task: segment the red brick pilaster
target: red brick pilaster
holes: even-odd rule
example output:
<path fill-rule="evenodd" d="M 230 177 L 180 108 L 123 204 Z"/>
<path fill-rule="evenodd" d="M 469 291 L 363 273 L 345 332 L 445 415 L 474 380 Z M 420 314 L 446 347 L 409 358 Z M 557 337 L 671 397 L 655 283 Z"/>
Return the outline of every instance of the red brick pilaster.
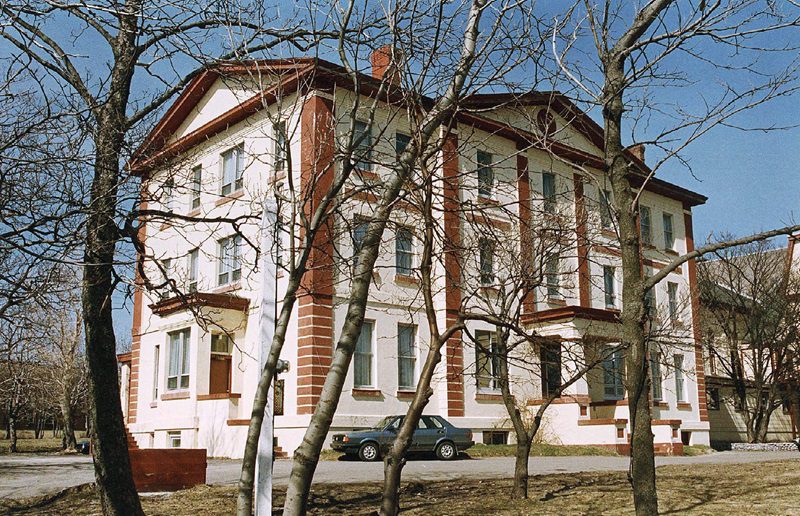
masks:
<path fill-rule="evenodd" d="M 461 274 L 460 251 L 461 244 L 460 223 L 460 201 L 459 182 L 458 137 L 451 132 L 446 138 L 442 148 L 443 160 L 443 169 L 445 254 L 444 261 L 445 269 L 446 325 L 450 325 L 456 323 L 461 304 Z M 461 333 L 457 332 L 447 341 L 446 348 L 447 372 L 447 397 L 448 415 L 452 417 L 464 417 L 464 360 Z"/>
<path fill-rule="evenodd" d="M 533 248 L 531 218 L 531 202 L 528 159 L 523 146 L 518 144 L 517 169 L 518 207 L 520 231 L 520 254 L 521 258 L 520 269 L 522 273 L 531 279 L 531 285 L 535 276 L 533 269 L 534 262 L 533 257 Z M 523 313 L 533 313 L 536 309 L 534 292 L 530 291 L 523 297 Z"/>
<path fill-rule="evenodd" d="M 131 341 L 131 351 L 130 372 L 128 388 L 128 425 L 137 421 L 139 385 L 142 325 L 144 300 L 143 291 L 143 280 L 140 273 L 140 268 L 143 264 L 143 257 L 141 253 L 137 253 L 134 282 L 133 309 Z M 147 184 L 144 180 L 141 185 L 140 201 L 139 210 L 144 210 L 148 209 L 147 194 Z M 138 231 L 138 239 L 143 247 L 146 239 L 146 226 L 143 222 Z"/>
<path fill-rule="evenodd" d="M 579 174 L 575 173 L 573 177 L 575 201 L 576 231 L 576 240 L 578 263 L 579 305 L 583 307 L 591 307 L 590 271 L 588 257 L 587 226 L 587 216 L 583 177 Z"/>
<path fill-rule="evenodd" d="M 700 303 L 697 276 L 696 263 L 694 259 L 686 262 L 691 302 L 692 324 L 695 351 L 696 375 L 700 420 L 708 421 L 704 358 L 700 325 Z M 686 239 L 686 253 L 694 251 L 692 214 L 690 206 L 684 206 L 684 224 Z"/>
<path fill-rule="evenodd" d="M 327 372 L 331 364 L 333 343 L 333 267 L 332 220 L 329 219 L 316 235 L 308 262 L 308 270 L 303 278 L 298 303 L 297 372 L 297 414 L 312 414 L 321 394 Z M 309 219 L 331 186 L 333 177 L 334 141 L 333 101 L 315 95 L 306 100 L 301 113 L 301 185 L 305 212 Z"/>

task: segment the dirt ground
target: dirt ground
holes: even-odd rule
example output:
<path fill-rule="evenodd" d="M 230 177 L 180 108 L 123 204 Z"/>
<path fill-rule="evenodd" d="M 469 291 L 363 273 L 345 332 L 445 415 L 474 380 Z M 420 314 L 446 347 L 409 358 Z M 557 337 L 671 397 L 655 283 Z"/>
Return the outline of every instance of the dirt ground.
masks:
<path fill-rule="evenodd" d="M 403 486 L 402 506 L 405 514 L 423 515 L 504 514 L 632 514 L 632 497 L 625 473 L 581 473 L 538 476 L 531 479 L 529 501 L 513 501 L 508 498 L 510 480 L 409 483 Z M 786 461 L 735 465 L 695 464 L 689 468 L 682 466 L 666 466 L 658 468 L 660 507 L 662 514 L 738 515 L 743 514 L 783 515 L 800 514 L 800 468 L 797 461 Z M 142 497 L 145 513 L 155 515 L 180 514 L 232 514 L 234 509 L 235 490 L 233 486 L 204 486 L 166 495 Z M 310 514 L 368 514 L 378 507 L 380 484 L 319 485 L 313 489 Z M 0 508 L 10 514 L 67 514 L 82 515 L 99 513 L 96 496 L 91 486 L 83 486 L 69 490 L 57 498 L 0 503 Z M 283 491 L 277 491 L 275 501 L 278 508 L 283 500 Z"/>

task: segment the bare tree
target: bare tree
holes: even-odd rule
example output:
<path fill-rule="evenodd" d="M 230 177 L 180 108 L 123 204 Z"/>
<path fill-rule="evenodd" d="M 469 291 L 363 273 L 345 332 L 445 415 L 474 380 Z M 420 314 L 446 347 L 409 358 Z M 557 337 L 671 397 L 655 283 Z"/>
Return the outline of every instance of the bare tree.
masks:
<path fill-rule="evenodd" d="M 747 0 L 691 3 L 686 5 L 670 0 L 653 0 L 629 11 L 625 2 L 606 1 L 599 5 L 579 1 L 567 16 L 578 18 L 577 27 L 587 25 L 586 38 L 595 47 L 597 60 L 593 65 L 600 79 L 569 64 L 557 49 L 556 30 L 553 39 L 554 51 L 563 71 L 602 111 L 604 132 L 605 170 L 611 185 L 614 214 L 618 229 L 623 267 L 623 308 L 621 316 L 623 340 L 626 347 L 626 380 L 632 429 L 630 478 L 637 514 L 656 514 L 658 510 L 648 394 L 649 390 L 646 292 L 678 266 L 710 250 L 702 249 L 672 260 L 671 264 L 649 279 L 643 276 L 641 242 L 638 230 L 639 202 L 643 185 L 649 182 L 662 163 L 675 157 L 688 145 L 741 112 L 793 92 L 795 67 L 791 62 L 754 87 L 748 86 L 741 91 L 722 88 L 716 100 L 701 107 L 699 113 L 690 113 L 675 105 L 673 123 L 646 136 L 630 115 L 641 116 L 656 109 L 645 90 L 636 86 L 648 85 L 664 88 L 669 84 L 688 84 L 685 62 L 676 67 L 678 56 L 693 59 L 719 70 L 733 70 L 759 76 L 756 54 L 765 51 L 786 49 L 761 38 L 765 33 L 796 29 L 798 18 L 793 5 L 784 10 L 774 9 L 771 3 Z M 647 169 L 624 145 L 625 122 L 631 127 L 635 142 L 654 144 L 664 151 L 656 165 Z M 709 63 L 701 49 L 717 47 L 730 51 L 728 62 Z M 572 47 L 581 30 L 569 27 L 567 49 Z M 790 233 L 793 228 L 783 228 L 779 233 Z M 771 236 L 763 233 L 753 240 Z"/>
<path fill-rule="evenodd" d="M 74 100 L 78 112 L 85 113 L 90 123 L 91 164 L 86 172 L 89 193 L 83 212 L 85 220 L 80 241 L 84 263 L 82 307 L 91 400 L 91 411 L 96 477 L 105 514 L 141 514 L 140 504 L 132 480 L 119 395 L 111 300 L 117 281 L 115 273 L 116 246 L 126 232 L 117 226 L 118 217 L 127 205 L 120 200 L 121 186 L 129 184 L 121 167 L 127 151 L 143 124 L 203 69 L 211 56 L 224 59 L 250 51 L 264 50 L 310 33 L 296 28 L 290 20 L 281 20 L 282 30 L 268 28 L 276 16 L 259 3 L 227 2 L 208 10 L 204 4 L 181 4 L 141 1 L 64 3 L 46 0 L 38 2 L 6 2 L 2 7 L 1 37 L 22 57 L 16 62 L 36 70 L 54 84 L 54 94 Z M 89 53 L 92 62 L 84 67 L 77 56 L 82 52 Z M 53 30 L 53 26 L 74 28 L 75 40 L 68 33 Z M 142 80 L 150 90 L 135 90 Z"/>
<path fill-rule="evenodd" d="M 788 396 L 788 380 L 795 374 L 793 359 L 796 355 L 800 325 L 797 303 L 791 297 L 797 290 L 797 277 L 786 270 L 786 249 L 776 248 L 772 242 L 761 241 L 746 245 L 717 251 L 699 265 L 698 284 L 701 297 L 703 338 L 706 355 L 717 371 L 732 382 L 734 403 L 743 413 L 748 442 L 764 442 L 767 437 L 771 415 Z"/>

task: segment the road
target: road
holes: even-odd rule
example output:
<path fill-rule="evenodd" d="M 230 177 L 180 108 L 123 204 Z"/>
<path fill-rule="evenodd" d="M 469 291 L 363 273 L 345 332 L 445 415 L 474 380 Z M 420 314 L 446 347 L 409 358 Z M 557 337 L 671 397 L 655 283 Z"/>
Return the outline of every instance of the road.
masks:
<path fill-rule="evenodd" d="M 0 455 L 0 498 L 20 498 L 53 493 L 70 486 L 94 481 L 91 458 L 85 456 L 27 455 L 18 456 Z M 504 478 L 512 475 L 514 458 L 510 457 L 497 457 L 442 462 L 428 459 L 410 460 L 404 471 L 403 480 L 449 480 L 465 478 Z M 613 471 L 626 470 L 629 464 L 626 457 L 534 457 L 530 459 L 530 473 L 535 474 L 568 473 L 586 471 Z M 315 482 L 324 483 L 381 481 L 383 476 L 382 463 L 363 463 L 351 460 L 321 461 L 315 475 Z M 656 457 L 657 465 L 678 464 L 690 465 L 704 463 L 730 464 L 779 460 L 797 460 L 800 467 L 800 452 L 719 452 L 695 457 Z M 240 461 L 210 459 L 207 472 L 207 481 L 212 484 L 233 484 L 239 479 Z M 277 485 L 285 485 L 289 477 L 291 466 L 291 460 L 278 460 L 275 464 L 275 481 Z"/>

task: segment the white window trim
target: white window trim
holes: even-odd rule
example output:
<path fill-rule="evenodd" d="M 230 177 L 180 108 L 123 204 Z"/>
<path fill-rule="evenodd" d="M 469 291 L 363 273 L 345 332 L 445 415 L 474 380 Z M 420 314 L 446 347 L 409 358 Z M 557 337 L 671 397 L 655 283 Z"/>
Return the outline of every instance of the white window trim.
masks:
<path fill-rule="evenodd" d="M 358 351 L 356 342 L 356 348 L 353 357 L 353 386 L 357 389 L 376 389 L 376 366 L 377 362 L 376 357 L 376 330 L 377 326 L 374 320 L 370 319 L 364 319 L 363 325 L 371 324 L 369 361 L 370 365 L 370 384 L 357 384 L 356 380 L 355 359 L 357 354 L 363 354 Z M 360 333 L 358 338 L 356 339 L 360 339 Z"/>

